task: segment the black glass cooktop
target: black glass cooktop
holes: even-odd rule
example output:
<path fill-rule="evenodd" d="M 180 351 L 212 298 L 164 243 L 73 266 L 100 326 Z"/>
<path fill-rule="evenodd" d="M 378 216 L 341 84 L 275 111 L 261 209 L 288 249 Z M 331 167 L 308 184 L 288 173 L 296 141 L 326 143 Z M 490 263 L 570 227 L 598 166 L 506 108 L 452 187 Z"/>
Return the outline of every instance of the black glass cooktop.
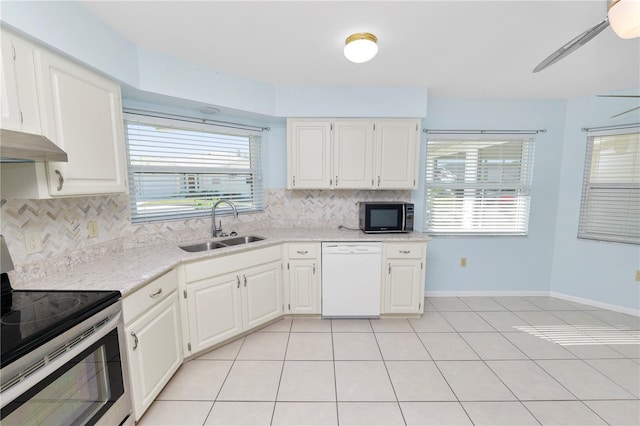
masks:
<path fill-rule="evenodd" d="M 4 367 L 37 347 L 52 339 L 117 301 L 121 294 L 116 291 L 56 291 L 34 290 L 13 290 L 2 293 L 0 325 L 1 345 L 1 367 Z"/>

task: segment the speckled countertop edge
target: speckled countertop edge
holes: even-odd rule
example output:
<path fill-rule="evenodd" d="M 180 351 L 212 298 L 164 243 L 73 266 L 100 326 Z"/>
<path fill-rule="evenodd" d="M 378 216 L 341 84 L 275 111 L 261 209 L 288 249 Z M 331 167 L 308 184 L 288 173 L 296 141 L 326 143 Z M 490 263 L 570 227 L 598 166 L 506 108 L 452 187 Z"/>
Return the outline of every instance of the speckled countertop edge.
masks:
<path fill-rule="evenodd" d="M 202 240 L 189 240 L 178 243 L 172 242 L 149 246 L 128 249 L 76 267 L 67 272 L 48 275 L 43 279 L 34 280 L 14 287 L 16 290 L 27 289 L 62 290 L 118 290 L 124 297 L 181 264 L 291 242 L 352 241 L 356 242 L 373 241 L 428 241 L 432 238 L 418 232 L 399 234 L 365 234 L 359 231 L 331 229 L 299 229 L 266 229 L 239 235 L 253 235 L 265 238 L 264 240 L 247 244 L 194 253 L 185 252 L 178 246 L 209 241 L 224 240 L 225 238 Z"/>

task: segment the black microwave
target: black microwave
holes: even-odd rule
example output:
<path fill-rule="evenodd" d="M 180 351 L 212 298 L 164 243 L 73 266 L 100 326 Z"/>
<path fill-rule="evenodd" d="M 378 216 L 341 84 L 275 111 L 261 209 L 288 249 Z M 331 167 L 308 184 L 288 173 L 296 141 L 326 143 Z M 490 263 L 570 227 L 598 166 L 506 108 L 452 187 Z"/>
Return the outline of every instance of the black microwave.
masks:
<path fill-rule="evenodd" d="M 413 231 L 414 213 L 414 204 L 403 202 L 359 202 L 359 229 L 366 233 L 404 233 Z"/>

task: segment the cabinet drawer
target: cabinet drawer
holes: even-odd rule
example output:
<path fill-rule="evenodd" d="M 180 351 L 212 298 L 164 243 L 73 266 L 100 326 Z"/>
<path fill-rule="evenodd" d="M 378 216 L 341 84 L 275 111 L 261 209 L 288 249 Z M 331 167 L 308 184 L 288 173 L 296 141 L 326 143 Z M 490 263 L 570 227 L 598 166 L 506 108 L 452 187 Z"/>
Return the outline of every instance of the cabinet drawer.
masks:
<path fill-rule="evenodd" d="M 288 258 L 293 259 L 299 258 L 304 259 L 313 258 L 317 258 L 319 249 L 319 243 L 295 243 L 288 245 Z"/>
<path fill-rule="evenodd" d="M 412 243 L 386 243 L 386 258 L 407 259 L 419 259 L 423 257 L 423 252 L 425 245 L 424 243 L 416 242 Z"/>
<path fill-rule="evenodd" d="M 177 274 L 176 270 L 172 270 L 164 275 L 149 283 L 129 296 L 125 297 L 122 302 L 122 307 L 124 323 L 128 323 L 149 309 L 157 304 L 177 289 Z"/>

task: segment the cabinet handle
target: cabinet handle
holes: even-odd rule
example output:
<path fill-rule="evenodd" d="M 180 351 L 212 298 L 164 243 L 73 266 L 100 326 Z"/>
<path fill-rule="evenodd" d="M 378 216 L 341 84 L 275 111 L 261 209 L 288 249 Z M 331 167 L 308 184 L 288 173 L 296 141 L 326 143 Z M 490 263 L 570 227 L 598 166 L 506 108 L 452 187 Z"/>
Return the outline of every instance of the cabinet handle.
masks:
<path fill-rule="evenodd" d="M 409 250 L 400 250 L 399 252 L 402 254 L 408 254 L 412 252 Z"/>
<path fill-rule="evenodd" d="M 162 292 L 162 288 L 159 288 L 159 289 L 149 295 L 152 299 L 153 298 L 161 294 Z"/>
<path fill-rule="evenodd" d="M 333 184 L 333 179 L 329 179 L 331 180 L 329 182 L 331 187 Z"/>
<path fill-rule="evenodd" d="M 133 337 L 134 341 L 134 345 L 132 349 L 135 350 L 137 349 L 138 345 L 138 338 L 136 334 L 133 331 L 129 334 Z"/>
<path fill-rule="evenodd" d="M 378 188 L 380 186 L 381 178 L 379 175 L 377 178 L 377 184 Z"/>
<path fill-rule="evenodd" d="M 391 274 L 391 264 L 388 264 L 388 273 Z"/>
<path fill-rule="evenodd" d="M 20 123 L 23 124 L 24 122 L 23 112 L 21 110 L 20 112 Z"/>
<path fill-rule="evenodd" d="M 236 275 L 237 281 L 237 288 L 240 288 L 240 279 L 239 274 L 237 277 Z"/>
<path fill-rule="evenodd" d="M 306 250 L 297 250 L 296 253 L 302 255 L 304 255 L 308 253 L 308 251 Z"/>
<path fill-rule="evenodd" d="M 316 270 L 316 266 L 317 265 L 313 264 L 313 268 L 312 272 L 315 276 Z"/>
<path fill-rule="evenodd" d="M 337 188 L 338 184 L 338 176 L 336 176 L 335 181 L 335 185 Z"/>
<path fill-rule="evenodd" d="M 247 279 L 246 275 L 243 275 L 244 283 L 244 287 L 247 287 Z"/>
<path fill-rule="evenodd" d="M 296 180 L 294 175 L 292 178 L 293 187 L 294 186 L 296 185 Z"/>
<path fill-rule="evenodd" d="M 54 173 L 58 175 L 58 183 L 57 190 L 60 191 L 61 191 L 64 183 L 64 179 L 60 171 L 56 169 Z"/>

